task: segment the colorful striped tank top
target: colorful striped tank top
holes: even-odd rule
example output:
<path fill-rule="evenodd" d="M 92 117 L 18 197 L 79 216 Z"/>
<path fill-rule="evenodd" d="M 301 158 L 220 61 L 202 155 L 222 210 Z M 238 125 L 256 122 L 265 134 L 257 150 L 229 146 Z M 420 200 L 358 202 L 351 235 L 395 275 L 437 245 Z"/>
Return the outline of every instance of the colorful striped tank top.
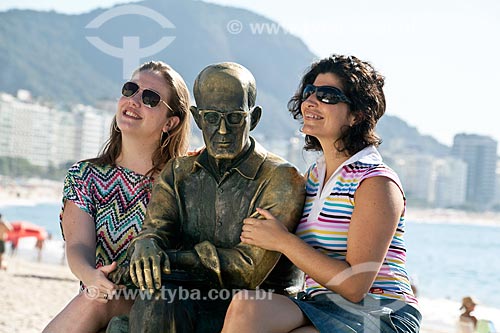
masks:
<path fill-rule="evenodd" d="M 150 198 L 153 182 L 153 178 L 142 175 L 120 166 L 99 166 L 89 162 L 78 162 L 69 169 L 65 179 L 63 194 L 63 208 L 66 200 L 70 200 L 94 219 L 96 231 L 96 267 L 108 265 L 115 261 L 119 265 L 126 260 L 126 251 L 132 239 L 140 232 Z M 59 215 L 62 222 L 63 209 Z"/>
<path fill-rule="evenodd" d="M 403 193 L 401 184 L 396 173 L 384 164 L 380 155 L 375 147 L 370 146 L 357 153 L 341 165 L 324 186 L 321 186 L 325 180 L 325 163 L 323 158 L 319 159 L 307 172 L 306 199 L 302 218 L 295 233 L 307 243 L 330 257 L 341 260 L 345 260 L 347 251 L 347 236 L 351 217 L 355 206 L 354 194 L 360 183 L 365 179 L 378 176 L 388 177 L 396 183 Z M 406 256 L 406 250 L 403 235 L 405 230 L 404 213 L 400 218 L 398 225 L 383 263 L 369 292 L 374 298 L 396 299 L 415 304 L 418 302 L 412 292 L 410 282 L 405 268 Z M 306 275 L 306 290 L 308 294 L 328 290 Z"/>

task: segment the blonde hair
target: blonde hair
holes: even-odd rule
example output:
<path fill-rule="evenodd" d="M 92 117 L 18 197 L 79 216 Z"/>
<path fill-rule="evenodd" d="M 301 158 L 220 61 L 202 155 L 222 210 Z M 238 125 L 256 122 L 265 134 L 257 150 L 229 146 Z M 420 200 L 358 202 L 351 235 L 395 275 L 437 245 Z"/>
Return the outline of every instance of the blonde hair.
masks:
<path fill-rule="evenodd" d="M 152 156 L 152 169 L 145 174 L 150 175 L 160 171 L 170 159 L 186 154 L 189 144 L 190 122 L 190 114 L 189 110 L 190 102 L 189 91 L 182 77 L 171 67 L 167 64 L 161 61 L 151 61 L 143 64 L 131 75 L 133 76 L 140 72 L 147 71 L 160 74 L 164 79 L 169 91 L 168 101 L 166 101 L 170 108 L 167 117 L 171 114 L 178 117 L 180 121 L 178 125 L 168 133 L 162 133 L 158 146 Z M 100 165 L 114 165 L 122 149 L 121 131 L 118 129 L 115 116 L 112 121 L 110 132 L 110 136 L 102 150 L 96 158 L 90 159 L 87 161 Z"/>

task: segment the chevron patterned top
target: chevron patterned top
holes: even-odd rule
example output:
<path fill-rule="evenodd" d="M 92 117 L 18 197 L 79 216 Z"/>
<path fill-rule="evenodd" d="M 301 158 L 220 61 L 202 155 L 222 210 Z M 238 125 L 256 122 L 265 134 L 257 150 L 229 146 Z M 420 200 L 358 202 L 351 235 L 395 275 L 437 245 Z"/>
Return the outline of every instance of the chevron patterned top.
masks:
<path fill-rule="evenodd" d="M 108 265 L 115 261 L 119 265 L 126 260 L 126 251 L 131 241 L 141 230 L 147 207 L 150 199 L 153 182 L 153 178 L 139 174 L 129 169 L 117 165 L 113 166 L 109 165 L 100 166 L 86 161 L 75 163 L 69 170 L 65 179 L 63 193 L 63 208 L 60 215 L 61 223 L 66 200 L 70 200 L 94 219 L 96 231 L 96 267 Z"/>

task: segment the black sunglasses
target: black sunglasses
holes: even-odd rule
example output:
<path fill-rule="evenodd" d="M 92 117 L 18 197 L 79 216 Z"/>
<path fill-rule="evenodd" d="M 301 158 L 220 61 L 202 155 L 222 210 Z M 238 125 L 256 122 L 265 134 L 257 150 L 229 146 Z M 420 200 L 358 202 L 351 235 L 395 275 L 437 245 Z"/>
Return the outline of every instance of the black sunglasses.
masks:
<path fill-rule="evenodd" d="M 219 125 L 223 117 L 226 122 L 226 124 L 232 127 L 236 127 L 242 125 L 245 118 L 249 113 L 244 111 L 237 111 L 223 112 L 215 110 L 200 110 L 199 112 L 205 122 L 211 125 Z"/>
<path fill-rule="evenodd" d="M 162 100 L 160 95 L 156 91 L 149 89 L 143 89 L 141 98 L 143 104 L 147 107 L 152 108 L 157 106 L 162 101 L 167 107 L 167 108 L 171 110 L 170 106 L 166 102 Z M 122 95 L 125 97 L 130 98 L 134 96 L 140 89 L 139 84 L 132 82 L 126 82 L 122 88 Z"/>
<path fill-rule="evenodd" d="M 310 96 L 315 93 L 318 100 L 323 103 L 328 104 L 336 104 L 341 102 L 350 104 L 351 102 L 344 94 L 339 88 L 331 86 L 315 86 L 312 84 L 307 84 L 302 93 L 302 101 L 304 101 Z"/>

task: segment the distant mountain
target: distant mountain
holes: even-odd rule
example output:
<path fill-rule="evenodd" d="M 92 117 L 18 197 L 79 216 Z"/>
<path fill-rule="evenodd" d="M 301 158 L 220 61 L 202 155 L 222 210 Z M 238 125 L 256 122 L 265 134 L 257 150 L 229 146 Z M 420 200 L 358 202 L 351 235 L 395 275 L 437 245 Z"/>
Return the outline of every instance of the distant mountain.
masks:
<path fill-rule="evenodd" d="M 288 138 L 297 130 L 298 125 L 286 110 L 286 103 L 297 87 L 301 75 L 315 57 L 300 39 L 284 31 L 271 28 L 280 26 L 267 18 L 249 11 L 191 0 L 147 0 L 133 4 L 147 7 L 170 21 L 175 28 L 164 28 L 150 18 L 139 15 L 124 15 L 112 18 L 95 29 L 85 27 L 108 9 L 100 9 L 80 15 L 66 15 L 53 12 L 39 12 L 28 10 L 16 10 L 0 13 L 0 90 L 15 94 L 18 89 L 25 89 L 56 104 L 67 103 L 82 103 L 94 105 L 101 102 L 117 99 L 123 80 L 123 61 L 98 50 L 85 38 L 93 36 L 114 47 L 121 48 L 125 36 L 139 36 L 141 48 L 148 47 L 166 36 L 175 37 L 172 43 L 161 51 L 151 56 L 141 58 L 141 62 L 154 59 L 164 60 L 178 70 L 191 88 L 195 77 L 200 70 L 210 63 L 225 61 L 235 61 L 247 67 L 256 77 L 258 89 L 258 102 L 265 109 L 261 123 L 256 130 L 260 135 L 272 138 Z M 420 136 L 417 131 L 398 118 L 386 116 L 379 126 L 380 135 L 388 142 L 410 143 L 418 149 L 440 154 L 447 149 L 431 138 Z M 335 52 L 335 44 L 333 40 L 331 52 Z"/>
<path fill-rule="evenodd" d="M 381 137 L 383 141 L 380 147 L 381 152 L 384 153 L 385 151 L 393 153 L 418 153 L 439 156 L 445 156 L 450 154 L 450 147 L 440 143 L 436 139 L 431 136 L 420 134 L 416 128 L 411 126 L 401 119 L 397 117 L 388 115 L 384 115 L 379 122 L 377 126 L 377 132 Z"/>
<path fill-rule="evenodd" d="M 196 76 L 207 64 L 224 61 L 236 61 L 247 67 L 256 76 L 258 87 L 258 101 L 264 108 L 265 116 L 259 129 L 264 133 L 273 129 L 273 133 L 287 137 L 296 129 L 296 125 L 286 111 L 286 102 L 297 86 L 301 73 L 314 57 L 301 40 L 296 37 L 281 32 L 273 33 L 251 34 L 250 23 L 273 23 L 269 19 L 245 10 L 227 7 L 190 0 L 150 0 L 137 3 L 162 15 L 174 25 L 175 29 L 164 29 L 152 19 L 138 15 L 126 15 L 111 19 L 98 29 L 85 28 L 91 21 L 105 11 L 101 9 L 79 15 L 64 15 L 51 12 L 16 10 L 0 13 L 0 63 L 2 67 L 0 74 L 0 90 L 14 93 L 19 89 L 28 89 L 36 96 L 43 96 L 53 101 L 78 102 L 94 104 L 99 100 L 117 98 L 122 82 L 122 59 L 112 57 L 94 47 L 85 37 L 97 36 L 106 43 L 118 47 L 122 46 L 124 36 L 138 36 L 142 48 L 153 44 L 165 36 L 174 36 L 175 40 L 163 50 L 151 56 L 142 58 L 141 62 L 152 59 L 164 60 L 180 72 L 191 87 Z M 231 34 L 228 30 L 228 22 L 241 22 L 243 29 L 240 34 Z"/>

